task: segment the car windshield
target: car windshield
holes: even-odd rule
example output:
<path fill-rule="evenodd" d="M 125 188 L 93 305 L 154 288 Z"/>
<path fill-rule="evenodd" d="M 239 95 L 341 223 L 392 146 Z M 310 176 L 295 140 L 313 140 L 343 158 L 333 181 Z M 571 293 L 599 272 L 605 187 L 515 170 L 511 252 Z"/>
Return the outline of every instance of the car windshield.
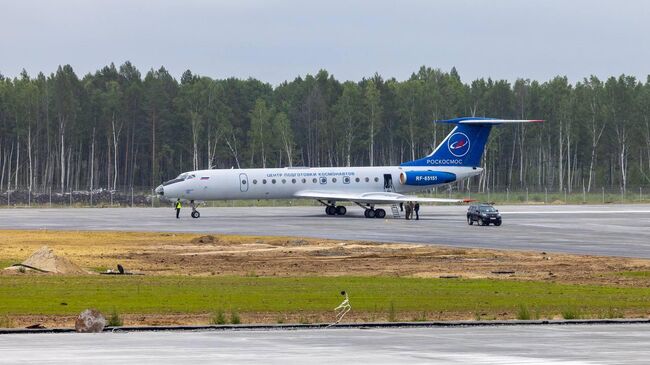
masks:
<path fill-rule="evenodd" d="M 483 212 L 494 212 L 497 210 L 493 207 L 489 206 L 482 206 L 481 208 L 480 206 L 480 211 Z"/>

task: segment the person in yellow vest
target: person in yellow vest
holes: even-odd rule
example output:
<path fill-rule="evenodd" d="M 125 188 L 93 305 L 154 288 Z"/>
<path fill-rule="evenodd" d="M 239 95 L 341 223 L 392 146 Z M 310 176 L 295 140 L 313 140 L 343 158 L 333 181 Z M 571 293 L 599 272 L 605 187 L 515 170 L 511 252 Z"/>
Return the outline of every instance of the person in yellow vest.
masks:
<path fill-rule="evenodd" d="M 175 203 L 176 214 L 176 218 L 179 219 L 179 216 L 181 208 L 181 203 L 180 199 L 176 199 L 178 200 Z"/>

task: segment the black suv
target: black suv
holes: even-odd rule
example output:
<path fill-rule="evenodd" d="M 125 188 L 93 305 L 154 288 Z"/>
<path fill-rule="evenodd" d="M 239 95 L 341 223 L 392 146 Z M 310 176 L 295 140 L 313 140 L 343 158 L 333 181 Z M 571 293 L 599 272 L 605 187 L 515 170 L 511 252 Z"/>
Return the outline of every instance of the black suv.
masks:
<path fill-rule="evenodd" d="M 475 221 L 480 225 L 488 225 L 492 223 L 496 226 L 500 226 L 502 222 L 501 216 L 497 209 L 495 209 L 492 205 L 488 204 L 474 204 L 469 206 L 467 213 L 467 223 L 472 226 Z"/>

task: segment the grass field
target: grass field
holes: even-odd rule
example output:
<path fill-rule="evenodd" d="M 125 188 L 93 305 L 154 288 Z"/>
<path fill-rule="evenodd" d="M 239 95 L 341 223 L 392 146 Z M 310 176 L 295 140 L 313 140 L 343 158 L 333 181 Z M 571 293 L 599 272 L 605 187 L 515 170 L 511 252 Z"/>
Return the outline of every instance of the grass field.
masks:
<path fill-rule="evenodd" d="M 244 323 L 282 323 L 331 322 L 343 289 L 350 294 L 352 309 L 345 321 L 416 321 L 429 320 L 650 317 L 650 261 L 641 259 L 586 256 L 550 253 L 448 248 L 428 245 L 386 244 L 278 237 L 214 236 L 210 242 L 200 242 L 198 234 L 115 232 L 6 231 L 0 231 L 0 268 L 23 260 L 46 244 L 59 255 L 90 271 L 115 267 L 116 262 L 143 276 L 59 275 L 0 270 L 0 326 L 25 326 L 38 323 L 51 327 L 72 326 L 76 315 L 86 308 L 96 308 L 108 315 L 116 312 L 129 325 L 205 324 L 239 320 Z M 506 275 L 498 274 L 504 270 L 513 273 Z"/>
<path fill-rule="evenodd" d="M 612 314 L 645 316 L 650 308 L 650 288 L 624 288 L 601 286 L 571 285 L 529 281 L 396 278 L 386 277 L 305 277 L 283 278 L 261 277 L 198 277 L 176 276 L 141 277 L 53 276 L 18 275 L 0 277 L 0 316 L 32 314 L 53 315 L 72 315 L 92 306 L 108 314 L 113 310 L 126 314 L 145 314 L 149 313 L 168 314 L 213 312 L 218 310 L 235 311 L 243 313 L 253 312 L 278 313 L 320 312 L 329 313 L 341 301 L 340 290 L 348 290 L 353 310 L 358 314 L 375 314 L 378 319 L 408 319 L 414 313 L 432 313 L 449 312 L 463 314 L 466 318 L 515 318 L 525 308 L 539 318 L 557 318 L 570 311 L 585 317 L 604 318 Z"/>

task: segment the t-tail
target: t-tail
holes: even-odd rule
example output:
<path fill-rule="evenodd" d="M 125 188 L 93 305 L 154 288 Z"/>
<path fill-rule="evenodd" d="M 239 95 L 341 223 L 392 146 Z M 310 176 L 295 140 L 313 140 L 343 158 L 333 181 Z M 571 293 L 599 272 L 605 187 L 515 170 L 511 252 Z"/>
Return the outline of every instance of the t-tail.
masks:
<path fill-rule="evenodd" d="M 543 120 L 510 120 L 490 118 L 472 117 L 465 117 L 435 122 L 442 123 L 455 124 L 455 127 L 430 155 L 413 161 L 402 163 L 401 166 L 454 166 L 477 167 L 481 165 L 481 158 L 483 153 L 492 127 L 496 125 L 514 123 L 526 123 L 543 122 Z"/>

